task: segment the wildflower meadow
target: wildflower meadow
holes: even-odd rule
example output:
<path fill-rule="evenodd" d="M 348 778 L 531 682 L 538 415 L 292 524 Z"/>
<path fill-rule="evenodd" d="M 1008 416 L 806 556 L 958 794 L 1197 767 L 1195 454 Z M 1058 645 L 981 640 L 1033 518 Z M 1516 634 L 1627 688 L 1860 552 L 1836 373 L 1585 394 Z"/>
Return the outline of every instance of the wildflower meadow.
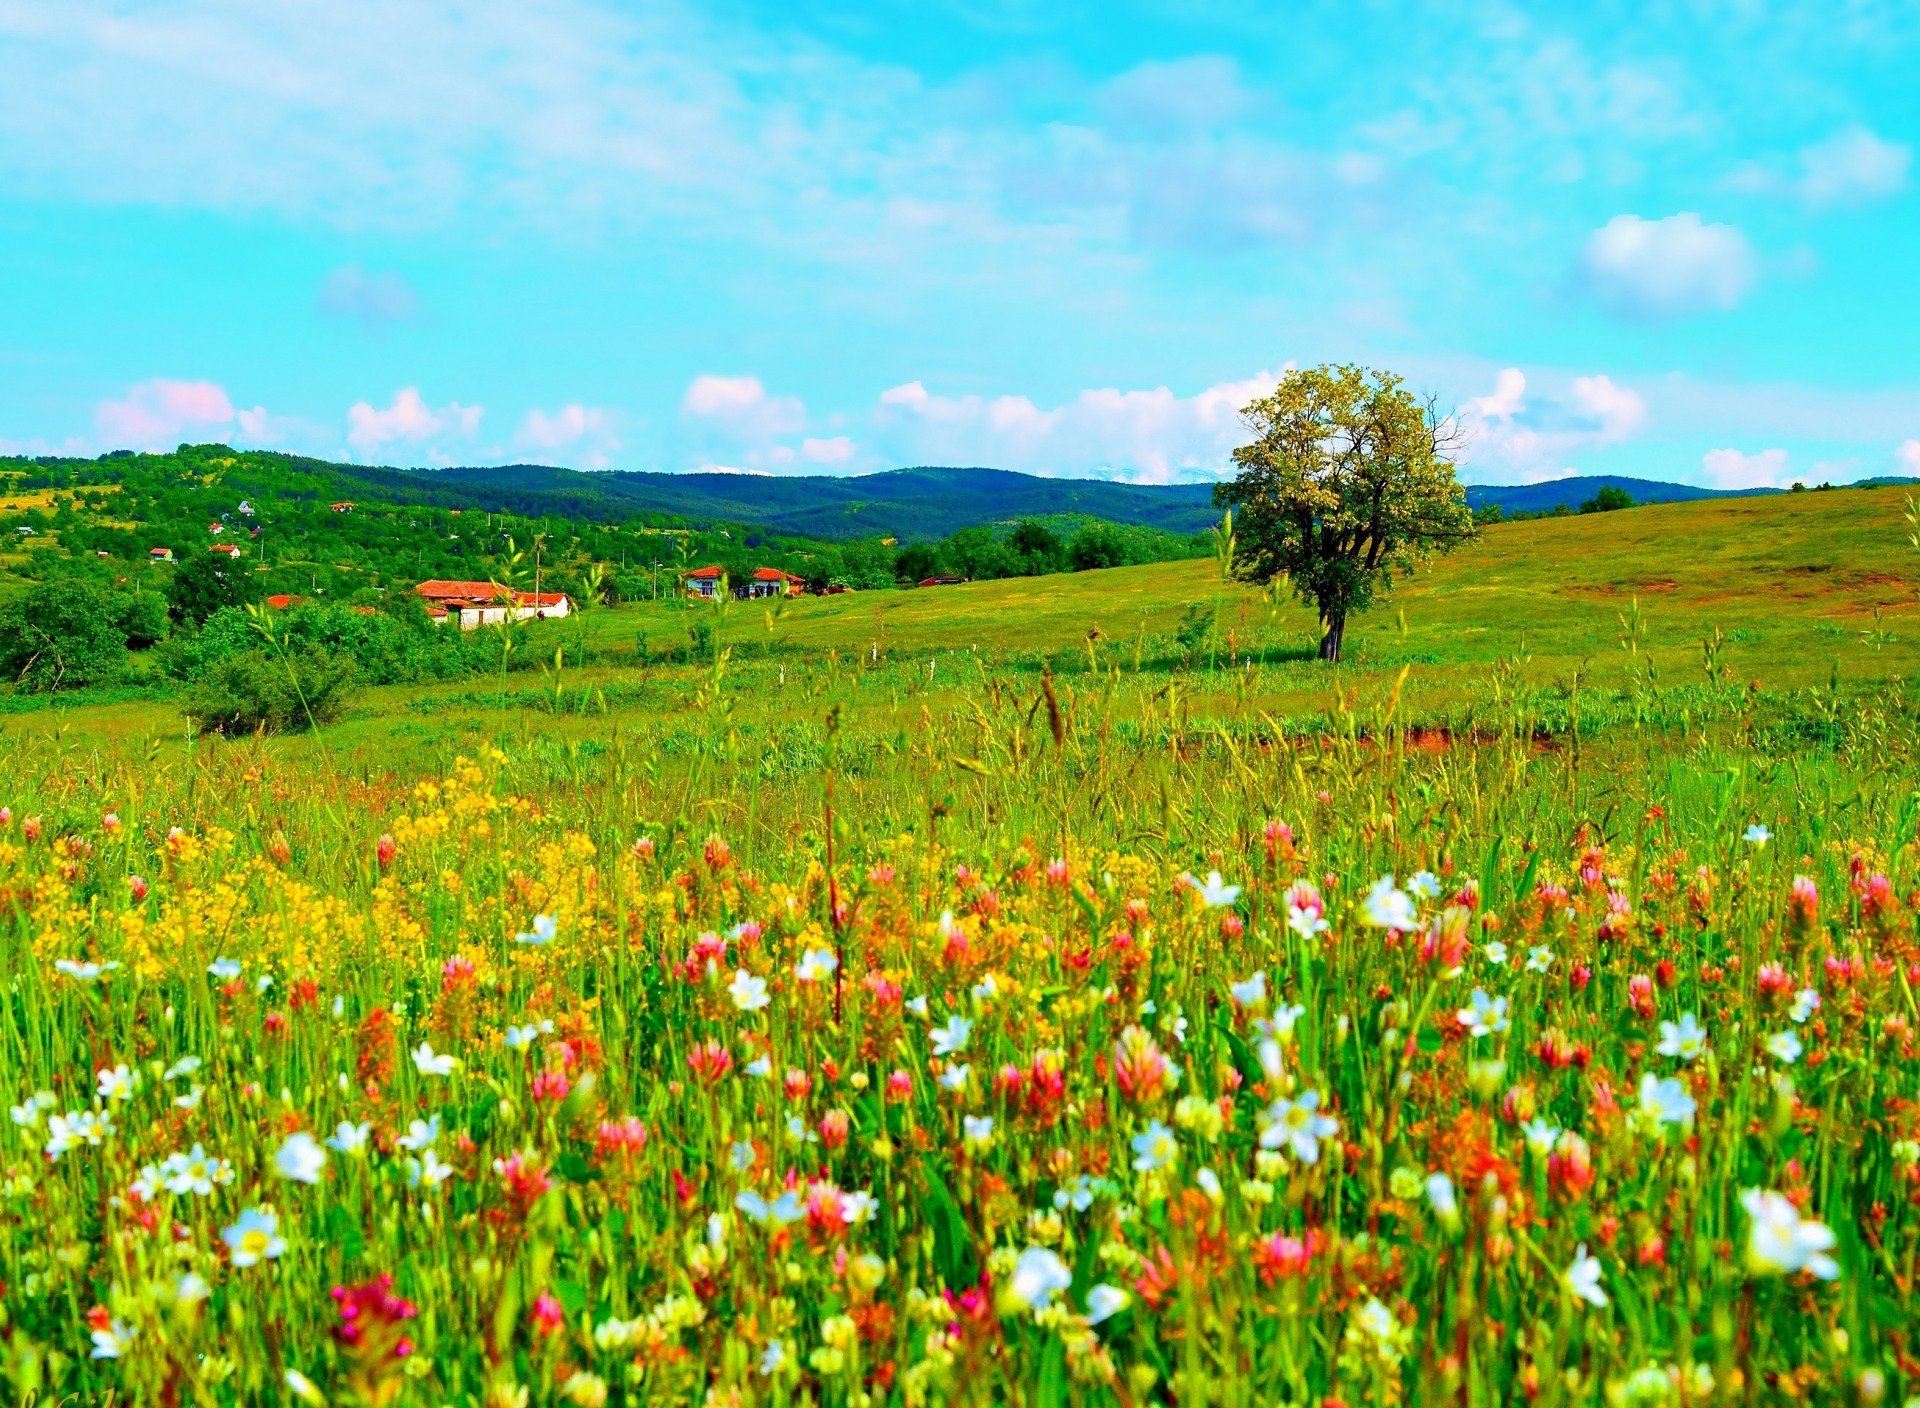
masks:
<path fill-rule="evenodd" d="M 1741 720 L 1738 685 L 1719 724 L 1622 720 L 1583 742 L 1516 725 L 1455 742 L 1402 726 L 1390 709 L 1286 736 L 1204 726 L 1154 696 L 984 669 L 942 713 L 822 707 L 799 762 L 748 749 L 704 682 L 705 745 L 667 750 L 669 719 L 570 740 L 522 726 L 385 766 L 314 740 L 243 740 L 178 754 L 15 739 L 0 824 L 0 1064 L 11 1114 L 0 1128 L 0 1369 L 19 1398 L 106 1393 L 148 1404 L 1217 1404 L 1901 1402 L 1920 1393 L 1914 1279 L 1920 1247 L 1916 755 L 1912 716 L 1856 699 L 1793 747 Z"/>

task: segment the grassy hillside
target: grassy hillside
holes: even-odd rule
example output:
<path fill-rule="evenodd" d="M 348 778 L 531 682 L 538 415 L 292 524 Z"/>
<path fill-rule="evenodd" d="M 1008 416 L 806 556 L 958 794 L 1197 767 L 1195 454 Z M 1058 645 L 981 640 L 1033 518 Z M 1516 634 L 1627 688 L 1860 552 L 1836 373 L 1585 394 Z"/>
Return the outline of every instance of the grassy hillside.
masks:
<path fill-rule="evenodd" d="M 1373 708 L 1399 688 L 1413 716 L 1451 727 L 1508 708 L 1523 689 L 1547 733 L 1639 717 L 1677 726 L 1700 714 L 1736 719 L 1754 708 L 1800 712 L 1836 677 L 1847 693 L 1900 681 L 1909 672 L 1920 621 L 1920 556 L 1906 543 L 1902 490 L 1883 489 L 1692 503 L 1494 526 L 1476 544 L 1407 582 L 1348 632 L 1349 662 L 1333 671 L 1311 660 L 1315 620 L 1299 603 L 1218 581 L 1209 563 L 1193 561 L 959 586 L 714 607 L 652 602 L 589 611 L 570 622 L 537 626 L 515 659 L 563 660 L 557 675 L 365 690 L 346 721 L 309 746 L 365 748 L 369 756 L 503 730 L 595 739 L 613 719 L 693 731 L 716 696 L 752 736 L 772 736 L 819 708 L 820 680 L 833 679 L 850 717 L 880 726 L 908 710 L 953 708 L 956 688 L 992 677 L 1029 680 L 1046 663 L 1073 691 L 1104 690 L 1116 717 L 1145 719 L 1168 708 L 1169 689 L 1185 711 L 1249 720 L 1324 717 L 1338 707 Z M 91 737 L 178 734 L 179 714 L 162 698 L 5 717 L 0 732 L 76 729 Z M 718 687 L 710 663 L 684 664 L 701 632 L 730 653 Z"/>
<path fill-rule="evenodd" d="M 1902 492 L 1888 489 L 1691 502 L 1618 513 L 1494 525 L 1477 542 L 1405 583 L 1350 634 L 1357 668 L 1467 665 L 1526 655 L 1535 673 L 1589 668 L 1596 676 L 1616 677 L 1631 663 L 1620 644 L 1638 610 L 1642 648 L 1676 669 L 1701 657 L 1701 641 L 1723 632 L 1722 661 L 1783 680 L 1822 677 L 1836 658 L 1875 676 L 1898 665 L 1900 648 L 1873 649 L 1874 629 L 1896 635 L 1913 628 L 1920 558 L 1905 541 Z M 789 603 L 777 624 L 777 635 L 797 648 L 859 650 L 883 640 L 893 650 L 1057 651 L 1076 647 L 1097 627 L 1109 652 L 1175 630 L 1190 604 L 1220 602 L 1224 629 L 1308 649 L 1316 624 L 1306 608 L 1236 585 L 1221 588 L 1210 563 L 1190 561 L 1111 571 Z M 670 604 L 598 618 L 609 638 L 633 624 L 670 631 L 686 614 Z M 767 630 L 761 613 L 744 610 L 723 618 L 722 638 L 750 645 Z"/>

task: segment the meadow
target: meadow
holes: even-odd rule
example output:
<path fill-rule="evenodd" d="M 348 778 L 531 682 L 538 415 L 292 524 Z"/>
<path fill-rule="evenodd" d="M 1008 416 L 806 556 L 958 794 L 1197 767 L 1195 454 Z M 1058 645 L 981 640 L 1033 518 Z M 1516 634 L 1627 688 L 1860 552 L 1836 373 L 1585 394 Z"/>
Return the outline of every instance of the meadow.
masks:
<path fill-rule="evenodd" d="M 364 693 L 340 723 L 305 737 L 191 740 L 167 700 L 148 695 L 0 715 L 0 1069 L 12 1115 L 0 1132 L 0 1369 L 17 1397 L 106 1392 L 140 1403 L 1597 1403 L 1903 1402 L 1920 1396 L 1920 1005 L 1920 740 L 1909 673 L 1919 565 L 1896 492 L 1845 490 L 1512 524 L 1405 585 L 1349 635 L 1349 664 L 1317 665 L 1306 612 L 1188 563 L 711 611 L 666 603 L 590 611 L 522 638 L 546 669 Z"/>

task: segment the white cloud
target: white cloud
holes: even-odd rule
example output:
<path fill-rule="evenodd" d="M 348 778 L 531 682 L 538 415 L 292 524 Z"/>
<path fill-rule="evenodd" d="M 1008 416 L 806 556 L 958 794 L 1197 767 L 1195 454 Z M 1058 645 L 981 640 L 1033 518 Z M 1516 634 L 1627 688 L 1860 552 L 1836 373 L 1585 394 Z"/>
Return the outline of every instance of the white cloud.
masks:
<path fill-rule="evenodd" d="M 1920 477 L 1920 439 L 1907 439 L 1895 451 L 1895 459 L 1904 474 Z"/>
<path fill-rule="evenodd" d="M 723 376 L 707 374 L 695 377 L 682 398 L 682 413 L 746 441 L 797 433 L 806 427 L 806 410 L 803 402 L 792 396 L 771 396 L 757 376 Z"/>
<path fill-rule="evenodd" d="M 802 458 L 814 464 L 837 466 L 845 465 L 852 461 L 856 451 L 856 444 L 850 437 L 842 435 L 826 438 L 807 438 L 802 441 L 800 452 Z"/>
<path fill-rule="evenodd" d="M 1804 175 L 1801 185 L 1803 197 L 1815 205 L 1851 204 L 1895 195 L 1906 186 L 1912 153 L 1906 145 L 1881 139 L 1865 127 L 1853 126 L 1801 151 Z"/>
<path fill-rule="evenodd" d="M 874 430 L 896 462 L 983 465 L 1056 476 L 1099 475 L 1149 482 L 1215 478 L 1230 468 L 1230 451 L 1249 437 L 1239 412 L 1250 401 L 1273 390 L 1279 374 L 1264 371 L 1246 380 L 1220 383 L 1183 398 L 1164 386 L 1150 390 L 1088 389 L 1047 410 L 1025 396 L 936 395 L 916 380 L 882 392 L 874 413 Z"/>
<path fill-rule="evenodd" d="M 1722 489 L 1740 489 L 1784 487 L 1790 482 L 1789 452 L 1783 448 L 1767 449 L 1754 454 L 1747 454 L 1732 448 L 1707 450 L 1702 460 L 1702 470 L 1707 486 Z"/>
<path fill-rule="evenodd" d="M 1697 213 L 1687 212 L 1652 221 L 1630 214 L 1617 215 L 1588 239 L 1581 270 L 1587 287 L 1608 311 L 1630 318 L 1661 320 L 1710 311 L 1726 311 L 1735 307 L 1752 287 L 1758 274 L 1758 261 L 1745 235 L 1733 225 L 1705 223 Z"/>
<path fill-rule="evenodd" d="M 406 280 L 397 273 L 369 273 L 355 264 L 333 269 L 322 282 L 318 296 L 319 308 L 330 314 L 354 318 L 370 329 L 376 330 L 388 324 L 412 319 L 418 311 L 418 297 Z"/>
<path fill-rule="evenodd" d="M 1254 99 L 1241 82 L 1238 66 L 1232 58 L 1216 55 L 1197 55 L 1173 61 L 1146 61 L 1108 81 L 1096 98 L 1096 105 L 1110 128 L 1152 135 L 1164 135 L 1218 127 L 1231 121 L 1254 105 Z"/>
<path fill-rule="evenodd" d="M 260 5 L 241 0 L 173 0 L 163 5 L 125 6 L 113 0 L 64 0 L 56 5 L 0 5 L 0 34 L 14 59 L 0 101 L 0 172 L 16 183 L 84 198 L 271 210 L 350 225 L 445 223 L 474 208 L 566 216 L 612 202 L 641 213 L 680 191 L 750 186 L 811 138 L 777 99 L 759 108 L 741 91 L 740 74 L 753 72 L 781 92 L 842 81 L 818 65 L 777 69 L 784 47 L 665 5 L 625 14 L 592 0 L 479 0 L 453 7 L 430 0 L 332 0 L 326 5 Z"/>
<path fill-rule="evenodd" d="M 1529 394 L 1527 375 L 1519 368 L 1509 367 L 1499 371 L 1492 393 L 1462 402 L 1457 419 L 1465 441 L 1462 451 L 1463 467 L 1477 478 L 1539 480 L 1565 477 L 1580 471 L 1568 458 L 1629 440 L 1645 427 L 1648 418 L 1645 401 L 1638 392 L 1603 375 L 1573 377 L 1558 392 Z"/>
<path fill-rule="evenodd" d="M 470 439 L 477 431 L 485 408 L 453 402 L 437 410 L 429 406 L 414 386 L 398 390 L 388 408 L 377 409 L 364 400 L 349 407 L 347 441 L 355 450 L 369 456 L 394 443 L 418 445 L 448 434 Z"/>
<path fill-rule="evenodd" d="M 245 437 L 260 442 L 271 438 L 271 418 L 263 407 L 237 411 L 223 387 L 211 381 L 184 381 L 156 378 L 132 386 L 122 399 L 102 401 L 95 409 L 95 426 L 101 440 L 112 447 L 159 451 L 173 449 L 184 437 L 192 434 L 224 441 L 237 431 Z"/>
<path fill-rule="evenodd" d="M 605 469 L 611 464 L 611 454 L 622 447 L 615 433 L 613 415 L 604 409 L 570 403 L 550 414 L 538 408 L 530 410 L 522 420 L 512 440 L 516 447 L 558 457 L 573 465 L 589 469 Z"/>
<path fill-rule="evenodd" d="M 1778 164 L 1747 163 L 1728 175 L 1727 187 L 1745 194 L 1792 196 L 1815 208 L 1859 205 L 1896 195 L 1906 187 L 1913 157 L 1910 146 L 1882 138 L 1858 124 L 1840 129 L 1823 140 L 1800 148 L 1794 172 L 1781 171 Z"/>

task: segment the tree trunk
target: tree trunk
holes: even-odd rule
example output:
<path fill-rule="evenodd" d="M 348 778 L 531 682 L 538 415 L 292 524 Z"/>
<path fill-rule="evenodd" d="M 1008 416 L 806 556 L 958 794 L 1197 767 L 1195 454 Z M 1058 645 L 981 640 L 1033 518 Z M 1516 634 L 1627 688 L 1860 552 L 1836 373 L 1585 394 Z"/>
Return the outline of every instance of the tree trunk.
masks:
<path fill-rule="evenodd" d="M 1319 659 L 1325 662 L 1338 663 L 1344 631 L 1345 610 L 1329 611 L 1322 616 L 1323 634 L 1319 650 Z"/>

